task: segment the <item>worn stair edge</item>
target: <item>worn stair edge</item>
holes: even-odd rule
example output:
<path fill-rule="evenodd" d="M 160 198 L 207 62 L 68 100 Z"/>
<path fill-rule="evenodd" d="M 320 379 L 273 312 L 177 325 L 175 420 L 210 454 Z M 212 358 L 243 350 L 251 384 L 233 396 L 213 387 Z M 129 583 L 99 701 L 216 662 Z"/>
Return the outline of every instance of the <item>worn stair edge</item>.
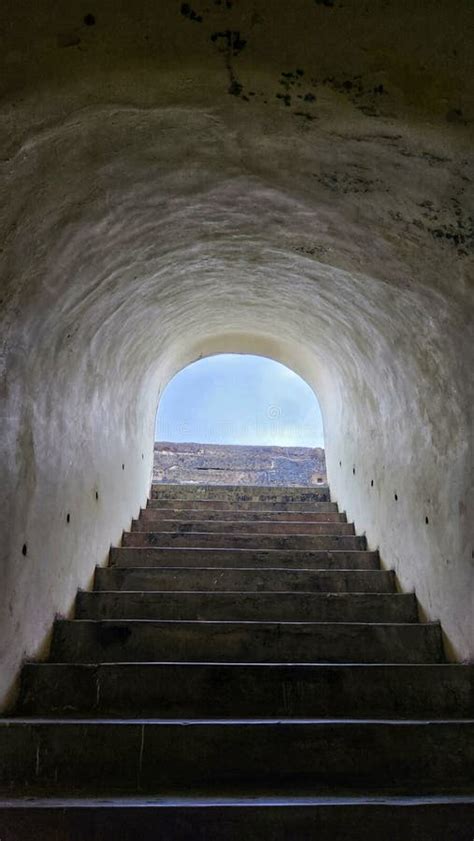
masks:
<path fill-rule="evenodd" d="M 452 664 L 436 665 L 298 664 L 153 663 L 59 664 L 55 663 L 27 664 L 23 667 L 20 696 L 15 714 L 42 715 L 112 715 L 132 717 L 157 716 L 200 718 L 259 716 L 314 717 L 414 717 L 418 715 L 457 718 L 474 716 L 474 667 Z"/>
<path fill-rule="evenodd" d="M 0 821 L 4 841 L 125 841 L 187 841 L 195 840 L 218 841 L 285 841 L 364 841 L 386 837 L 389 826 L 391 841 L 471 841 L 474 821 L 474 798 L 466 796 L 436 797 L 343 797 L 339 798 L 291 797 L 284 798 L 270 797 L 191 797 L 91 799 L 37 799 L 0 801 Z"/>
<path fill-rule="evenodd" d="M 277 568 L 279 564 L 286 568 L 300 568 L 304 567 L 315 570 L 328 569 L 334 570 L 359 569 L 380 570 L 380 559 L 377 551 L 359 550 L 294 550 L 268 549 L 264 550 L 246 549 L 217 549 L 210 547 L 115 547 L 110 550 L 109 562 L 111 566 L 131 567 L 142 566 L 201 566 L 204 560 L 207 567 L 222 566 L 227 567 L 257 565 L 263 569 L 268 567 Z"/>
<path fill-rule="evenodd" d="M 277 523 L 281 522 L 294 523 L 347 523 L 347 514 L 334 511 L 323 512 L 315 511 L 304 512 L 271 510 L 267 511 L 250 511 L 242 510 L 238 507 L 232 506 L 230 510 L 163 508 L 152 508 L 148 507 L 140 511 L 139 520 L 145 522 L 160 522 L 164 520 L 201 522 L 202 520 L 211 521 L 257 522 L 266 521 Z"/>
<path fill-rule="evenodd" d="M 151 532 L 124 532 L 122 539 L 122 547 L 144 547 L 151 546 L 191 548 L 250 548 L 258 550 L 285 549 L 316 549 L 333 551 L 340 550 L 365 550 L 367 546 L 366 538 L 362 535 L 338 535 L 324 534 L 312 535 L 305 534 L 291 535 L 249 534 L 244 532 L 231 534 L 207 532 L 194 532 L 189 534 L 177 532 Z"/>
<path fill-rule="evenodd" d="M 315 522 L 305 521 L 299 522 L 295 521 L 247 520 L 199 520 L 153 519 L 145 518 L 132 520 L 131 531 L 138 532 L 156 533 L 160 532 L 189 534 L 197 532 L 202 533 L 249 534 L 280 535 L 284 536 L 303 535 L 355 535 L 354 523 L 327 521 Z"/>
<path fill-rule="evenodd" d="M 277 511 L 303 513 L 324 512 L 338 512 L 338 504 L 330 501 L 294 502 L 273 501 L 239 500 L 238 505 L 239 511 L 247 511 L 255 513 Z M 166 508 L 171 508 L 185 512 L 191 509 L 205 511 L 209 510 L 235 512 L 235 503 L 228 499 L 174 499 L 164 500 L 149 498 L 147 502 L 147 510 L 160 510 Z"/>
<path fill-rule="evenodd" d="M 12 789 L 16 793 L 111 793 L 168 792 L 186 786 L 214 792 L 237 789 L 249 793 L 264 785 L 275 793 L 294 792 L 295 785 L 300 793 L 343 793 L 366 794 L 374 791 L 399 794 L 450 793 L 473 793 L 474 765 L 474 720 L 356 720 L 280 719 L 209 720 L 25 719 L 0 719 L 0 785 L 3 795 Z"/>
<path fill-rule="evenodd" d="M 277 592 L 290 590 L 295 593 L 306 591 L 315 593 L 322 592 L 358 592 L 391 593 L 396 591 L 395 572 L 379 570 L 323 570 L 249 567 L 120 567 L 113 567 L 96 567 L 94 579 L 94 590 L 99 591 L 115 590 L 120 591 L 135 591 L 162 590 L 186 591 L 201 588 L 214 592 L 227 591 L 266 591 Z"/>
<path fill-rule="evenodd" d="M 474 797 L 425 797 L 303 798 L 249 797 L 219 798 L 188 796 L 190 797 L 97 799 L 39 799 L 0 801 L 0 821 L 4 841 L 126 841 L 187 841 L 201 839 L 208 841 L 269 841 L 287 841 L 293 839 L 302 841 L 366 841 L 370 838 L 388 837 L 386 827 L 390 827 L 390 841 L 472 841 L 472 826 L 474 822 Z"/>
<path fill-rule="evenodd" d="M 327 484 L 311 486 L 279 486 L 231 485 L 182 484 L 152 483 L 150 497 L 154 499 L 230 499 L 234 501 L 245 500 L 270 501 L 330 501 L 330 490 Z"/>
<path fill-rule="evenodd" d="M 249 622 L 142 620 L 56 620 L 54 627 L 50 658 L 57 662 L 127 662 L 139 660 L 242 662 L 363 662 L 438 663 L 444 660 L 439 623 L 413 624 L 381 623 L 277 622 Z"/>
<path fill-rule="evenodd" d="M 268 592 L 261 591 L 253 592 L 224 591 L 218 592 L 194 590 L 190 591 L 146 591 L 142 592 L 126 591 L 79 591 L 76 600 L 76 619 L 157 619 L 238 621 L 242 620 L 269 621 L 399 622 L 408 623 L 418 621 L 417 603 L 414 594 L 344 593 Z"/>

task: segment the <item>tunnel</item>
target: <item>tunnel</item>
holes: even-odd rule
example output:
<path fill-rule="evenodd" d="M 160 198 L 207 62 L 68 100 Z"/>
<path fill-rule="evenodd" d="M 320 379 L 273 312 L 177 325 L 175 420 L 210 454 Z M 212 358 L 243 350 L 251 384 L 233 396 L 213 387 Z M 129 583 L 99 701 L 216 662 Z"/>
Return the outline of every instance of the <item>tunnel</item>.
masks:
<path fill-rule="evenodd" d="M 469 0 L 371 3 L 307 0 L 274 4 L 261 0 L 195 3 L 107 3 L 6 1 L 1 9 L 1 251 L 2 530 L 1 701 L 5 709 L 12 700 L 23 658 L 44 657 L 55 615 L 69 616 L 77 589 L 89 587 L 95 564 L 106 564 L 108 551 L 144 504 L 149 491 L 157 400 L 171 378 L 187 364 L 215 353 L 262 354 L 291 368 L 312 387 L 321 402 L 330 492 L 406 592 L 415 592 L 425 618 L 441 621 L 446 652 L 452 661 L 473 660 L 472 543 L 472 187 L 472 53 L 464 34 L 474 22 Z"/>

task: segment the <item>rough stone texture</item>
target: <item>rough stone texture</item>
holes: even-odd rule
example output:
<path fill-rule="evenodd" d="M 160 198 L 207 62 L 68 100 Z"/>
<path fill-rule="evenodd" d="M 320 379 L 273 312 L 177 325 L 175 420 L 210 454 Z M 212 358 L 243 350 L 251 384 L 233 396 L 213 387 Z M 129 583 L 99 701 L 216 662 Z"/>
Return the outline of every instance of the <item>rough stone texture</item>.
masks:
<path fill-rule="evenodd" d="M 327 482 L 324 450 L 320 448 L 236 446 L 187 443 L 155 442 L 154 453 L 153 483 L 206 483 L 214 485 L 236 484 L 255 485 L 310 485 Z"/>
<path fill-rule="evenodd" d="M 469 0 L 372 3 L 250 0 L 200 5 L 183 15 L 180 2 L 95 3 L 89 11 L 79 2 L 4 0 L 0 13 L 1 325 L 2 515 L 1 699 L 9 696 L 23 656 L 43 651 L 55 612 L 69 612 L 78 586 L 84 585 L 146 499 L 153 464 L 153 428 L 158 394 L 177 371 L 200 356 L 220 352 L 256 352 L 283 362 L 305 378 L 318 394 L 324 418 L 327 466 L 334 497 L 408 591 L 414 589 L 427 616 L 441 620 L 452 657 L 473 658 L 471 469 L 473 173 L 470 158 L 472 147 L 473 3 Z"/>

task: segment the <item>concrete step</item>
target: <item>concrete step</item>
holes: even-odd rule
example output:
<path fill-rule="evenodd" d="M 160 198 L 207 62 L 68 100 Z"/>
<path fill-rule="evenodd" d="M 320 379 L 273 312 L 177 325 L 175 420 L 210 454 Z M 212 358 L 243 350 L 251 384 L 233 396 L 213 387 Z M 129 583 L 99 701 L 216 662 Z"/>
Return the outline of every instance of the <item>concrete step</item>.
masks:
<path fill-rule="evenodd" d="M 328 485 L 314 486 L 291 486 L 287 487 L 277 486 L 249 486 L 237 485 L 233 486 L 227 485 L 189 485 L 155 484 L 151 486 L 151 498 L 162 500 L 191 500 L 206 499 L 227 500 L 235 503 L 248 501 L 267 502 L 305 502 L 330 501 L 330 494 Z"/>
<path fill-rule="evenodd" d="M 440 626 L 436 623 L 418 624 L 318 623 L 174 621 L 140 620 L 58 620 L 54 627 L 50 659 L 56 662 L 109 662 L 156 661 L 275 662 L 294 662 L 437 663 L 443 661 Z"/>
<path fill-rule="evenodd" d="M 338 513 L 338 507 L 336 503 L 328 501 L 324 502 L 319 501 L 305 502 L 260 501 L 252 500 L 239 500 L 237 505 L 227 499 L 174 499 L 169 500 L 161 499 L 148 499 L 146 510 L 156 510 L 167 509 L 187 511 L 194 511 L 199 510 L 204 511 L 225 511 L 230 512 L 234 511 L 256 513 L 276 511 L 280 512 L 307 513 Z"/>
<path fill-rule="evenodd" d="M 173 532 L 182 534 L 195 533 L 239 534 L 278 535 L 286 536 L 297 535 L 354 535 L 354 523 L 340 522 L 313 522 L 259 521 L 201 520 L 196 522 L 177 520 L 139 520 L 132 520 L 132 531 L 148 532 Z"/>
<path fill-rule="evenodd" d="M 346 514 L 335 511 L 321 512 L 310 511 L 306 512 L 271 510 L 263 510 L 259 511 L 243 510 L 236 506 L 232 506 L 229 510 L 208 508 L 202 509 L 189 508 L 185 509 L 164 507 L 160 508 L 145 508 L 140 511 L 140 521 L 154 523 L 164 520 L 197 522 L 204 521 L 229 521 L 242 522 L 263 521 L 272 522 L 343 523 L 347 521 Z"/>
<path fill-rule="evenodd" d="M 471 841 L 474 822 L 474 796 L 381 797 L 263 797 L 243 796 L 213 798 L 188 795 L 168 798 L 145 797 L 96 799 L 66 798 L 0 800 L 0 823 L 5 841 L 104 841 L 227 841 L 309 841 L 364 841 L 385 838 L 395 841 Z"/>
<path fill-rule="evenodd" d="M 417 603 L 414 594 L 382 594 L 262 592 L 198 592 L 91 592 L 83 591 L 78 593 L 76 601 L 76 619 L 109 619 L 234 621 L 349 622 L 386 622 L 406 623 L 418 621 Z"/>
<path fill-rule="evenodd" d="M 17 709 L 19 715 L 86 715 L 145 717 L 161 716 L 173 718 L 252 717 L 303 717 L 333 718 L 418 717 L 472 717 L 474 703 L 474 666 L 451 665 L 371 665 L 343 664 L 339 665 L 175 663 L 108 663 L 100 664 L 25 664 L 22 675 L 21 693 Z"/>
<path fill-rule="evenodd" d="M 317 549 L 330 551 L 345 550 L 364 550 L 366 546 L 366 540 L 364 536 L 347 535 L 314 535 L 310 534 L 284 535 L 236 533 L 223 533 L 195 532 L 191 534 L 183 534 L 175 532 L 125 532 L 122 539 L 122 546 L 127 547 L 136 547 L 159 546 L 169 547 L 236 548 L 261 550 L 282 549 Z"/>
<path fill-rule="evenodd" d="M 318 550 L 272 550 L 171 547 L 117 547 L 110 550 L 110 566 L 130 567 L 189 566 L 227 567 L 256 566 L 263 568 L 273 567 L 323 569 L 345 569 L 378 570 L 380 562 L 378 553 L 364 550 L 340 550 L 336 551 Z"/>
<path fill-rule="evenodd" d="M 471 788 L 474 777 L 474 721 L 314 720 L 251 719 L 235 720 L 130 720 L 0 719 L 0 789 L 2 793 L 59 795 L 66 794 L 110 795 L 116 793 L 156 795 L 185 790 L 215 795 L 219 793 L 255 793 L 262 788 L 275 794 L 310 793 L 314 796 L 325 793 L 369 794 L 375 792 L 406 794 L 465 793 Z"/>
<path fill-rule="evenodd" d="M 96 591 L 151 591 L 155 590 L 188 591 L 194 590 L 219 591 L 270 591 L 275 592 L 286 591 L 301 592 L 360 592 L 387 593 L 395 592 L 395 576 L 392 571 L 372 570 L 323 570 L 267 568 L 166 567 L 158 568 L 148 567 L 125 568 L 121 567 L 96 567 L 94 587 Z"/>

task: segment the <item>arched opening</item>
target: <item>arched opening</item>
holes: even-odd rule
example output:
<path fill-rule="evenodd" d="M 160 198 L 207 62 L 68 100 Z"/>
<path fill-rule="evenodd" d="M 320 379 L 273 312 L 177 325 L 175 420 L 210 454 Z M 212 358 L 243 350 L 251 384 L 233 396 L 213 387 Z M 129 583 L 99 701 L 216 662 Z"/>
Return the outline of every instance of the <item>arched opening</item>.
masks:
<path fill-rule="evenodd" d="M 247 445 L 301 447 L 324 447 L 323 421 L 319 402 L 314 392 L 301 376 L 286 366 L 269 358 L 248 354 L 217 354 L 189 364 L 171 379 L 161 397 L 156 417 L 155 441 L 193 442 L 211 444 Z"/>
<path fill-rule="evenodd" d="M 156 414 L 153 481 L 158 483 L 253 484 L 311 485 L 326 483 L 323 423 L 319 402 L 314 391 L 297 373 L 286 366 L 267 357 L 248 354 L 215 354 L 190 364 L 173 377 L 162 394 Z"/>

